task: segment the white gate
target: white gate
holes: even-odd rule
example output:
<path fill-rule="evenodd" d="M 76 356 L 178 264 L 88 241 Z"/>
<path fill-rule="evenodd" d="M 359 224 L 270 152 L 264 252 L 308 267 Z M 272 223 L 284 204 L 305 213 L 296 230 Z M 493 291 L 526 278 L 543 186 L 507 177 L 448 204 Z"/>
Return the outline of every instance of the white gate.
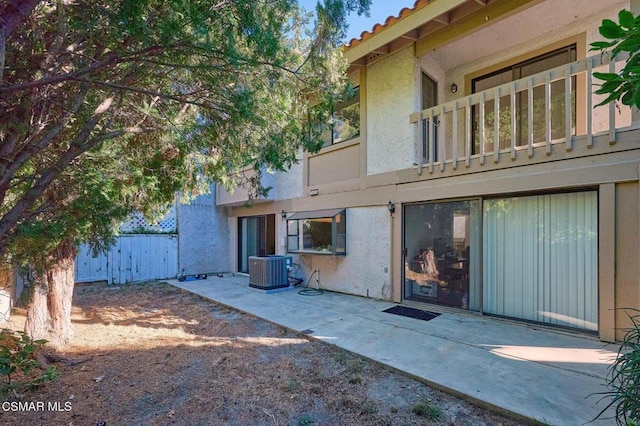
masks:
<path fill-rule="evenodd" d="M 112 284 L 118 284 L 137 281 L 172 278 L 176 277 L 178 273 L 178 244 L 177 235 L 131 234 L 118 237 L 115 244 L 106 254 L 102 253 L 93 258 L 88 245 L 81 245 L 75 264 L 75 282 L 106 281 Z"/>

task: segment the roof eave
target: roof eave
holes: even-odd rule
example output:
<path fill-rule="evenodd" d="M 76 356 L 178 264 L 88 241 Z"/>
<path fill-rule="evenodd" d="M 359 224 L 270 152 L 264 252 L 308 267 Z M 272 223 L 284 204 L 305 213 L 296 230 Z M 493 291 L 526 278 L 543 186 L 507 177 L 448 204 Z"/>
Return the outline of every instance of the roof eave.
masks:
<path fill-rule="evenodd" d="M 377 50 L 383 49 L 388 44 L 410 33 L 426 22 L 432 20 L 465 3 L 468 0 L 435 0 L 423 7 L 414 9 L 411 13 L 400 17 L 392 23 L 388 23 L 381 32 L 376 31 L 367 38 L 363 38 L 355 45 L 345 46 L 344 55 L 350 64 L 354 64 L 360 59 Z"/>

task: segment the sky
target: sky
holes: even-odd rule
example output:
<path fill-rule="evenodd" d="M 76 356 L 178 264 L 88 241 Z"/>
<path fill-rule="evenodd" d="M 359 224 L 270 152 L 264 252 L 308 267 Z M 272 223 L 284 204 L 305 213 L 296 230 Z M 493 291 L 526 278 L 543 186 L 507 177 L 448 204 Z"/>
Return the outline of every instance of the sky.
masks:
<path fill-rule="evenodd" d="M 370 31 L 375 23 L 384 23 L 387 17 L 391 15 L 397 16 L 403 7 L 413 7 L 415 0 L 373 0 L 370 9 L 370 17 L 362 16 L 355 14 L 349 15 L 348 19 L 349 25 L 345 42 L 349 41 L 353 38 L 359 38 L 363 31 Z M 318 0 L 299 0 L 299 4 L 309 10 L 315 10 L 315 6 Z"/>

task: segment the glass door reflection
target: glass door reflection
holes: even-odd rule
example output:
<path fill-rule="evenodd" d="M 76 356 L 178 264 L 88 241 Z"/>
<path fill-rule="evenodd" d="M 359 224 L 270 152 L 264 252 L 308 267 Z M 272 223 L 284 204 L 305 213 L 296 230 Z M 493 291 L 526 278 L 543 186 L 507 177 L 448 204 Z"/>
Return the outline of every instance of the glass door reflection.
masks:
<path fill-rule="evenodd" d="M 472 273 L 479 249 L 477 245 L 479 228 L 479 200 L 466 200 L 461 201 L 430 203 L 404 206 L 404 234 L 405 254 L 403 299 L 432 303 L 464 309 L 479 309 L 479 296 Z"/>

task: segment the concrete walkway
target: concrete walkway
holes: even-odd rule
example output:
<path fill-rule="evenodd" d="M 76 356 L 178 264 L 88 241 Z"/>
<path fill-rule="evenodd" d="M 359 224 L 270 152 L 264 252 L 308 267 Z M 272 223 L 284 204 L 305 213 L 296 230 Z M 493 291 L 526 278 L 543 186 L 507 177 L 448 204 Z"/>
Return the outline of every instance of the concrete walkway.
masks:
<path fill-rule="evenodd" d="M 618 347 L 587 336 L 551 330 L 524 324 L 472 315 L 445 312 L 429 322 L 381 312 L 395 303 L 329 292 L 316 296 L 300 296 L 298 287 L 283 291 L 266 292 L 248 287 L 248 277 L 225 275 L 204 280 L 180 282 L 169 279 L 171 284 L 227 306 L 306 334 L 378 362 L 471 401 L 551 425 L 582 425 L 592 420 L 605 404 L 595 393 L 605 391 L 605 380 L 610 362 L 615 358 Z M 594 425 L 614 424 L 613 419 L 597 421 Z"/>

